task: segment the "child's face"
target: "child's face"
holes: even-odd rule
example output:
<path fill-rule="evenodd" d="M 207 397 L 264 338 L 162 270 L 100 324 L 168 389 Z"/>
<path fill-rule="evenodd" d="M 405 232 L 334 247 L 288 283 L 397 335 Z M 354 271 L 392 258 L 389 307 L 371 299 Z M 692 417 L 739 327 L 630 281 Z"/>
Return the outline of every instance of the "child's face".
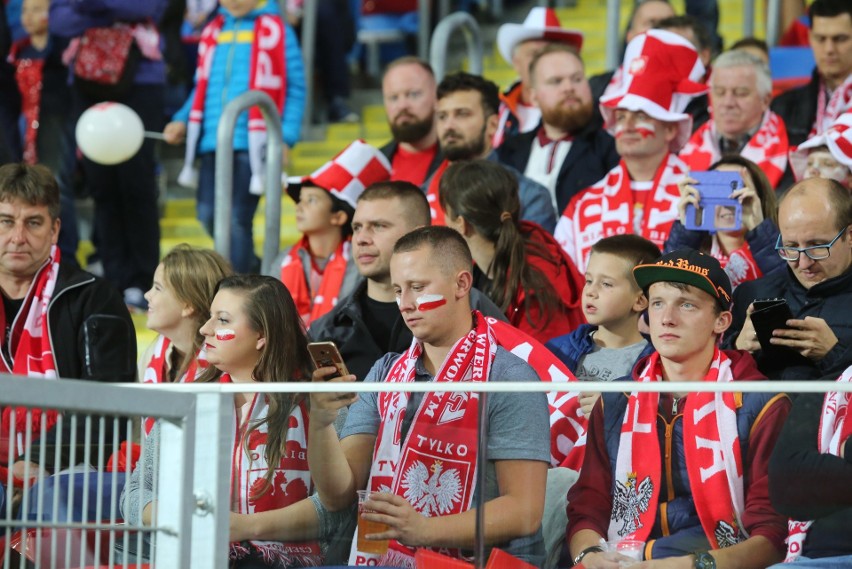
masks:
<path fill-rule="evenodd" d="M 315 187 L 306 186 L 301 189 L 298 203 L 296 205 L 296 227 L 302 233 L 307 233 L 316 232 L 327 229 L 332 223 L 332 208 L 333 204 L 332 199 L 328 192 L 323 189 Z"/>
<path fill-rule="evenodd" d="M 220 0 L 221 6 L 235 18 L 243 17 L 252 11 L 261 4 L 269 0 Z"/>
<path fill-rule="evenodd" d="M 22 27 L 30 36 L 47 33 L 48 28 L 48 22 L 49 0 L 24 0 L 22 5 L 21 18 Z"/>
<path fill-rule="evenodd" d="M 631 276 L 632 264 L 622 258 L 606 253 L 592 252 L 585 275 L 585 284 L 583 290 L 583 312 L 589 324 L 606 327 L 633 317 L 644 308 L 644 296 Z"/>

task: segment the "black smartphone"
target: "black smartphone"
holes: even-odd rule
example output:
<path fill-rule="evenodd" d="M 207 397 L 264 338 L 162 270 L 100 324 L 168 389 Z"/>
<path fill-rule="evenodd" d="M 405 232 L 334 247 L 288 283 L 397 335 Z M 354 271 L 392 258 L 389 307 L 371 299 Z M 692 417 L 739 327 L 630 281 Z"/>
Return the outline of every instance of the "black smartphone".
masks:
<path fill-rule="evenodd" d="M 337 368 L 339 376 L 349 375 L 349 372 L 337 347 L 333 342 L 327 341 L 325 342 L 313 342 L 308 344 L 308 349 L 312 359 L 316 368 L 333 366 Z"/>
<path fill-rule="evenodd" d="M 793 318 L 793 316 L 785 299 L 779 299 L 769 299 L 757 300 L 753 302 L 754 310 L 751 315 L 751 319 L 764 356 L 768 353 L 774 352 L 787 347 L 781 346 L 777 346 L 770 343 L 773 331 L 780 328 L 788 328 L 786 321 Z"/>

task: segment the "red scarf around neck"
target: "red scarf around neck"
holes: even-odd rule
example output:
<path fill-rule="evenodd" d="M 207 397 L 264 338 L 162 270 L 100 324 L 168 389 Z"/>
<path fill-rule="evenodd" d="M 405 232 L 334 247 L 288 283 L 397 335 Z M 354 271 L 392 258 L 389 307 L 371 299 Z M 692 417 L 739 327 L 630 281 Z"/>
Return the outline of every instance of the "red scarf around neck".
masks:
<path fill-rule="evenodd" d="M 630 176 L 626 164 L 623 160 L 594 185 L 580 192 L 572 198 L 557 224 L 554 236 L 571 259 L 581 274 L 585 272 L 591 247 L 601 239 L 613 235 L 634 233 L 634 217 L 636 212 Z M 677 182 L 689 171 L 687 167 L 675 154 L 668 154 L 658 167 L 654 177 L 652 189 L 647 191 L 647 200 L 641 214 L 641 235 L 662 248 L 669 234 L 671 226 L 677 215 L 677 204 L 680 198 Z"/>
<path fill-rule="evenodd" d="M 773 188 L 777 187 L 786 169 L 789 146 L 786 128 L 782 119 L 772 111 L 766 110 L 759 127 L 739 155 L 756 163 L 764 172 Z M 722 156 L 719 148 L 719 136 L 712 118 L 699 128 L 692 136 L 678 155 L 687 164 L 692 171 L 705 171 Z"/>
<path fill-rule="evenodd" d="M 475 393 L 453 392 L 431 392 L 424 395 L 404 441 L 400 432 L 410 393 L 379 393 L 378 406 L 381 418 L 367 488 L 373 492 L 390 492 L 403 497 L 421 514 L 428 517 L 458 514 L 470 509 L 474 490 L 477 463 L 478 417 L 479 396 Z M 434 382 L 480 382 L 488 380 L 497 345 L 492 328 L 481 313 L 473 311 L 474 326 L 468 334 L 457 341 L 436 373 Z M 370 565 L 413 566 L 414 550 L 392 540 L 387 553 L 383 556 L 357 551 L 357 530 L 348 564 L 360 566 Z M 423 351 L 423 345 L 414 338 L 410 348 L 396 360 L 385 379 L 386 383 L 406 383 L 415 381 L 415 366 Z M 459 551 L 443 551 L 454 557 L 459 557 Z"/>
<path fill-rule="evenodd" d="M 286 94 L 286 63 L 284 51 L 286 29 L 278 15 L 262 14 L 255 19 L 255 24 L 250 65 L 249 90 L 259 90 L 269 95 L 275 103 L 279 114 L 283 111 Z M 195 95 L 192 102 L 187 129 L 185 163 L 177 179 L 183 186 L 197 187 L 198 174 L 194 167 L 197 145 L 201 135 L 202 121 L 210 72 L 219 36 L 225 20 L 220 13 L 203 30 L 199 45 Z M 248 134 L 249 144 L 249 156 L 251 171 L 250 192 L 261 196 L 264 190 L 263 179 L 264 152 L 266 139 L 265 122 L 258 106 L 249 108 Z"/>
<path fill-rule="evenodd" d="M 744 282 L 754 280 L 762 276 L 762 272 L 754 259 L 749 247 L 748 243 L 744 241 L 741 247 L 727 254 L 722 251 L 715 234 L 712 239 L 711 249 L 710 254 L 719 261 L 721 266 L 729 277 L 731 282 L 732 288 L 734 289 Z"/>
<path fill-rule="evenodd" d="M 747 537 L 741 521 L 744 510 L 743 465 L 737 429 L 735 393 L 705 393 L 689 393 L 683 415 L 683 434 L 685 458 L 690 486 L 699 519 L 712 550 L 731 546 Z M 657 433 L 658 393 L 632 392 L 629 397 L 622 428 L 614 473 L 614 487 L 613 504 L 608 535 L 609 540 L 630 539 L 647 540 L 659 511 L 661 468 L 660 444 Z M 710 382 L 733 381 L 730 359 L 716 347 L 710 369 L 703 380 Z M 658 353 L 653 353 L 637 381 L 662 381 L 662 363 Z"/>
<path fill-rule="evenodd" d="M 281 268 L 281 280 L 287 288 L 293 298 L 298 312 L 306 326 L 333 309 L 337 302 L 351 256 L 350 252 L 351 242 L 347 239 L 340 242 L 334 253 L 330 256 L 322 272 L 322 279 L 318 290 L 311 292 L 305 272 L 313 270 L 317 267 L 305 267 L 299 252 L 304 250 L 311 257 L 308 236 L 303 236 L 301 240 L 292 246 L 288 255 L 284 258 Z"/>
<path fill-rule="evenodd" d="M 171 341 L 161 334 L 156 341 L 152 355 L 144 371 L 142 382 L 152 384 L 169 383 L 169 363 L 168 358 L 170 354 Z M 198 353 L 191 361 L 185 373 L 178 378 L 175 383 L 190 383 L 195 381 L 198 371 L 206 369 L 208 364 L 204 347 Z M 156 419 L 148 417 L 144 422 L 145 433 L 149 435 Z"/>
<path fill-rule="evenodd" d="M 0 342 L 6 343 L 13 360 L 8 362 L 5 356 L 0 357 L 0 372 L 23 376 L 42 377 L 52 379 L 57 379 L 57 371 L 48 330 L 47 313 L 56 285 L 60 264 L 60 249 L 54 244 L 48 259 L 35 275 L 21 307 L 11 325 L 10 337 L 5 337 L 5 324 L 12 315 L 5 314 L 3 303 L 0 303 L 0 322 L 4 323 L 0 331 Z M 15 444 L 17 454 L 24 453 L 27 433 L 27 411 L 31 414 L 30 432 L 33 441 L 40 436 L 42 421 L 46 422 L 46 430 L 52 429 L 59 415 L 56 411 L 36 409 L 16 408 L 13 425 L 12 420 L 13 407 L 3 407 L 1 428 L 2 432 L 3 445 Z M 15 441 L 10 440 L 13 426 L 15 433 Z"/>
<path fill-rule="evenodd" d="M 832 392 L 827 392 L 824 399 L 820 421 L 817 444 L 819 452 L 823 454 L 831 454 L 839 457 L 841 445 L 852 435 L 852 420 L 848 420 L 849 416 L 849 405 L 852 393 Z M 787 551 L 786 562 L 792 561 L 801 555 L 802 548 L 812 521 L 803 521 L 789 520 L 788 525 Z M 852 382 L 852 366 L 849 366 L 838 379 L 838 383 L 847 383 Z"/>

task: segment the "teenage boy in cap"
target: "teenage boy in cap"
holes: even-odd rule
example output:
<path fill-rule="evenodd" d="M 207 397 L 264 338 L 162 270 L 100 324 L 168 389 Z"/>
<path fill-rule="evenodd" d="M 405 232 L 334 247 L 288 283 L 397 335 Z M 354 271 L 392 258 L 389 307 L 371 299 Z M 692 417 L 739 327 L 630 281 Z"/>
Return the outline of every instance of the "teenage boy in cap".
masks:
<path fill-rule="evenodd" d="M 591 246 L 605 236 L 633 233 L 643 236 L 662 248 L 677 214 L 677 204 L 680 198 L 677 182 L 687 171 L 686 164 L 675 155 L 690 137 L 692 117 L 683 111 L 691 97 L 706 92 L 707 87 L 697 82 L 704 74 L 704 68 L 693 45 L 677 34 L 662 30 L 652 30 L 632 40 L 627 48 L 623 67 L 625 71 L 612 92 L 600 105 L 607 127 L 614 136 L 616 149 L 623 160 L 598 182 L 573 196 L 558 221 L 555 236 L 580 271 L 585 271 Z"/>
<path fill-rule="evenodd" d="M 559 43 L 572 46 L 579 55 L 584 38 L 580 31 L 562 28 L 554 8 L 533 7 L 522 24 L 506 23 L 499 28 L 497 36 L 497 45 L 500 53 L 506 62 L 512 65 L 518 75 L 518 79 L 500 96 L 501 100 L 498 112 L 498 125 L 492 139 L 494 148 L 499 147 L 506 138 L 536 129 L 541 119 L 541 111 L 533 102 L 531 95 L 530 64 L 534 56 L 550 43 Z"/>
<path fill-rule="evenodd" d="M 350 252 L 352 230 L 351 225 L 357 200 L 368 184 L 389 180 L 390 174 L 390 163 L 380 151 L 361 140 L 356 140 L 331 160 L 309 176 L 289 181 L 287 191 L 296 203 L 296 227 L 304 234 L 298 242 L 283 253 L 280 268 L 280 278 L 287 287 L 306 326 L 332 309 L 336 304 L 338 298 L 347 296 L 355 287 L 360 277 Z"/>
<path fill-rule="evenodd" d="M 568 493 L 568 538 L 572 559 L 588 568 L 616 568 L 620 553 L 604 552 L 599 541 L 644 540 L 643 558 L 650 561 L 637 567 L 763 568 L 783 557 L 786 519 L 771 509 L 768 495 L 767 462 L 791 404 L 785 395 L 757 393 L 682 393 L 672 386 L 673 393 L 607 393 L 596 404 L 590 417 L 586 452 L 579 479 Z M 731 323 L 729 279 L 716 259 L 689 248 L 664 255 L 655 263 L 634 267 L 634 277 L 648 297 L 650 335 L 657 352 L 638 362 L 633 371 L 633 381 L 727 381 L 764 379 L 748 352 L 719 350 L 717 341 Z"/>

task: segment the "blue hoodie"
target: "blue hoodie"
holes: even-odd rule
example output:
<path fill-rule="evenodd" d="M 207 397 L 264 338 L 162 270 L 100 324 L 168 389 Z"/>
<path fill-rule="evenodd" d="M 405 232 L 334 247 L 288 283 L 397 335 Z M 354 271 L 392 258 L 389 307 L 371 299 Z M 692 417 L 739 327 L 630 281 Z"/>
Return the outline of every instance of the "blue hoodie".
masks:
<path fill-rule="evenodd" d="M 232 41 L 220 41 L 215 49 L 204 104 L 201 135 L 198 149 L 198 153 L 215 152 L 217 130 L 220 117 L 226 104 L 249 89 L 250 65 L 256 18 L 263 14 L 278 14 L 277 5 L 271 0 L 260 0 L 254 10 L 237 19 L 222 7 L 218 9 L 225 19 L 219 36 L 228 31 Z M 285 22 L 286 92 L 282 115 L 282 126 L 283 140 L 290 148 L 299 140 L 301 124 L 305 105 L 305 87 L 304 68 L 298 39 L 293 29 Z M 248 111 L 239 116 L 236 124 L 233 145 L 235 151 L 248 151 Z M 182 108 L 175 113 L 173 120 L 187 123 L 196 91 L 194 87 Z"/>
<path fill-rule="evenodd" d="M 554 338 L 546 343 L 546 347 L 560 360 L 567 366 L 572 373 L 575 373 L 580 359 L 585 355 L 593 351 L 594 345 L 590 332 L 598 327 L 588 324 L 583 324 L 568 334 Z M 647 356 L 654 352 L 654 346 L 649 341 L 647 345 L 638 356 L 637 360 Z"/>

